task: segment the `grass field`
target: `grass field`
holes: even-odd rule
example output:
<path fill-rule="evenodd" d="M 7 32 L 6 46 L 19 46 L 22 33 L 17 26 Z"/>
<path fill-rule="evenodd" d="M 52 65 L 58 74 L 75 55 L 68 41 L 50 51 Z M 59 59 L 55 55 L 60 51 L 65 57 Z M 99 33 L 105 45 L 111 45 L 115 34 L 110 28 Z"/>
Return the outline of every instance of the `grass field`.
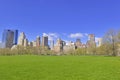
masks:
<path fill-rule="evenodd" d="M 106 57 L 88 56 L 0 56 L 0 80 L 120 80 L 120 57 Z"/>

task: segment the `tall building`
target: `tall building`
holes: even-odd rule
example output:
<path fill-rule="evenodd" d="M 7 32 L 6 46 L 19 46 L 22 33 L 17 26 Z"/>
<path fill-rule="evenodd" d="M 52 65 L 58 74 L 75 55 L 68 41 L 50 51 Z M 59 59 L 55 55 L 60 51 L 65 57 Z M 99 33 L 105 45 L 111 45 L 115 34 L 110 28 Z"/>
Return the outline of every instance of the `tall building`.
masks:
<path fill-rule="evenodd" d="M 16 45 L 17 45 L 18 39 L 18 30 L 14 30 L 14 39 L 13 44 Z"/>
<path fill-rule="evenodd" d="M 51 50 L 54 50 L 54 40 L 51 40 L 50 42 L 50 46 Z"/>
<path fill-rule="evenodd" d="M 21 32 L 19 37 L 18 40 L 18 45 L 24 46 L 24 40 L 26 37 L 24 33 L 25 32 Z"/>
<path fill-rule="evenodd" d="M 87 47 L 96 47 L 95 36 L 94 34 L 89 34 L 87 43 L 86 44 Z"/>
<path fill-rule="evenodd" d="M 40 36 L 37 36 L 36 41 L 36 46 L 39 47 L 40 47 Z"/>
<path fill-rule="evenodd" d="M 89 39 L 87 40 L 94 41 L 95 41 L 95 35 L 93 34 L 89 34 L 88 37 Z"/>
<path fill-rule="evenodd" d="M 2 38 L 2 43 L 4 43 L 4 48 L 11 48 L 12 46 L 17 44 L 18 32 L 18 30 L 11 30 L 8 29 L 4 30 Z"/>
<path fill-rule="evenodd" d="M 36 41 L 32 41 L 33 47 L 34 47 L 38 46 L 36 45 Z"/>
<path fill-rule="evenodd" d="M 24 47 L 27 47 L 28 45 L 28 39 L 24 39 Z"/>
<path fill-rule="evenodd" d="M 76 39 L 75 45 L 77 48 L 81 48 L 82 46 L 81 40 L 80 39 Z"/>
<path fill-rule="evenodd" d="M 43 36 L 42 39 L 42 46 L 44 47 L 48 47 L 48 36 Z"/>
<path fill-rule="evenodd" d="M 60 40 L 62 39 L 57 39 L 56 46 L 55 44 L 54 51 L 57 52 L 62 52 L 63 51 L 64 41 Z"/>
<path fill-rule="evenodd" d="M 28 46 L 28 39 L 26 37 L 24 32 L 23 32 L 21 33 L 20 34 L 20 35 L 18 39 L 18 45 L 24 46 L 24 47 Z"/>

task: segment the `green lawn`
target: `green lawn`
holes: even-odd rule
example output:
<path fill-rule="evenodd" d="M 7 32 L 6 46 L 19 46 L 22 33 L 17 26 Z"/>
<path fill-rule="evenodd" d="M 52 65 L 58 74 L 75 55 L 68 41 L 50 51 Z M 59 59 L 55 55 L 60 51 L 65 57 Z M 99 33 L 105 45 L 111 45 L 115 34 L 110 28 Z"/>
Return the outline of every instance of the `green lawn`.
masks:
<path fill-rule="evenodd" d="M 120 80 L 120 57 L 106 57 L 88 56 L 0 56 L 0 80 Z"/>

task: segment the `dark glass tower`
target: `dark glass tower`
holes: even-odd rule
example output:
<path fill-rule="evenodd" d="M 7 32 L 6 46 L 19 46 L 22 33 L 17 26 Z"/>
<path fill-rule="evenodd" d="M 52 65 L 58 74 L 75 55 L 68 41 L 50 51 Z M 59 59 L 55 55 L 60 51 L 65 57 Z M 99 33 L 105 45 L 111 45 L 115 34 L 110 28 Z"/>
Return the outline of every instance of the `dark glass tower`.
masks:
<path fill-rule="evenodd" d="M 14 39 L 13 44 L 16 45 L 17 45 L 18 39 L 18 30 L 14 30 L 13 33 L 14 31 Z"/>
<path fill-rule="evenodd" d="M 42 39 L 42 46 L 47 47 L 48 47 L 48 36 L 43 36 Z"/>
<path fill-rule="evenodd" d="M 11 30 L 7 29 L 5 30 L 4 30 L 2 38 L 2 43 L 4 43 L 4 47 L 7 48 L 11 48 L 12 46 L 17 44 L 18 34 L 18 30 Z"/>

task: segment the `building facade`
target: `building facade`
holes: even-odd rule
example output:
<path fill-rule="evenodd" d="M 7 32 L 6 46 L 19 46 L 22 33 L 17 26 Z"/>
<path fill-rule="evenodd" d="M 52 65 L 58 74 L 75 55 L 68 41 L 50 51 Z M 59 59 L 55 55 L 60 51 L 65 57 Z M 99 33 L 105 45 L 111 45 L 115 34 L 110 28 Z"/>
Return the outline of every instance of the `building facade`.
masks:
<path fill-rule="evenodd" d="M 76 46 L 74 42 L 70 41 L 68 44 L 63 46 L 63 51 L 67 53 L 66 54 L 68 53 L 66 52 L 73 51 L 76 49 Z"/>
<path fill-rule="evenodd" d="M 54 40 L 51 40 L 50 43 L 50 49 L 53 50 L 54 50 Z"/>
<path fill-rule="evenodd" d="M 39 47 L 40 47 L 40 36 L 37 36 L 36 41 L 36 46 Z"/>
<path fill-rule="evenodd" d="M 95 41 L 95 35 L 93 34 L 89 34 L 88 36 L 88 40 L 93 41 Z"/>
<path fill-rule="evenodd" d="M 28 43 L 28 38 L 27 40 L 26 36 L 24 32 L 21 32 L 19 37 L 18 40 L 18 45 L 22 46 L 27 47 L 29 42 Z"/>
<path fill-rule="evenodd" d="M 17 45 L 18 34 L 18 30 L 11 30 L 8 29 L 4 30 L 2 37 L 2 43 L 4 44 L 4 48 L 10 48 L 14 45 Z"/>
<path fill-rule="evenodd" d="M 82 47 L 82 43 L 80 39 L 76 39 L 75 45 L 77 48 L 81 48 Z"/>
<path fill-rule="evenodd" d="M 27 47 L 28 45 L 28 39 L 24 39 L 24 47 Z"/>
<path fill-rule="evenodd" d="M 14 31 L 14 39 L 13 44 L 16 45 L 17 45 L 18 39 L 18 30 L 14 30 L 13 33 Z"/>
<path fill-rule="evenodd" d="M 44 47 L 48 47 L 48 36 L 43 36 L 42 39 L 42 46 Z"/>
<path fill-rule="evenodd" d="M 56 45 L 54 47 L 54 51 L 58 53 L 58 52 L 62 52 L 63 51 L 64 41 L 60 40 L 62 39 L 57 39 Z"/>
<path fill-rule="evenodd" d="M 34 47 L 38 46 L 36 45 L 36 41 L 32 41 L 33 48 Z"/>
<path fill-rule="evenodd" d="M 90 47 L 91 48 L 96 47 L 95 36 L 94 34 L 89 34 L 87 44 L 86 42 L 86 47 Z"/>

